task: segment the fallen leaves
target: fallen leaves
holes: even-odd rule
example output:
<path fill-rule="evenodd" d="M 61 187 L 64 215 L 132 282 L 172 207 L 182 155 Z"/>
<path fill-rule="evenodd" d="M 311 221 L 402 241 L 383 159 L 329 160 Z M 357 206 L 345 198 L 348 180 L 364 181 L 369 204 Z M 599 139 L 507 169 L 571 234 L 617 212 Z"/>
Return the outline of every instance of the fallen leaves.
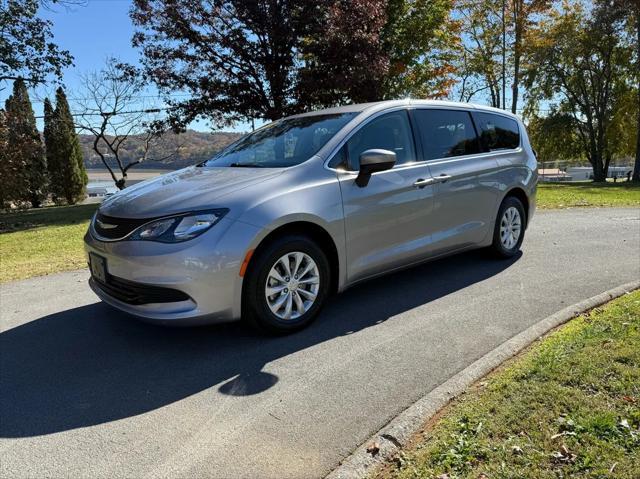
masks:
<path fill-rule="evenodd" d="M 401 450 L 400 452 L 396 454 L 392 457 L 392 461 L 396 466 L 397 468 L 401 468 L 405 463 L 406 462 L 404 453 Z"/>
<path fill-rule="evenodd" d="M 370 454 L 375 457 L 380 451 L 380 447 L 379 443 L 375 442 L 373 442 L 367 446 L 366 452 Z"/>
<path fill-rule="evenodd" d="M 558 463 L 563 463 L 565 464 L 570 463 L 574 463 L 577 458 L 577 455 L 570 451 L 564 443 L 560 448 L 559 451 L 555 451 L 552 455 L 553 459 Z"/>
<path fill-rule="evenodd" d="M 522 455 L 523 453 L 523 452 L 522 448 L 516 445 L 512 445 L 511 448 L 512 453 L 516 455 Z"/>

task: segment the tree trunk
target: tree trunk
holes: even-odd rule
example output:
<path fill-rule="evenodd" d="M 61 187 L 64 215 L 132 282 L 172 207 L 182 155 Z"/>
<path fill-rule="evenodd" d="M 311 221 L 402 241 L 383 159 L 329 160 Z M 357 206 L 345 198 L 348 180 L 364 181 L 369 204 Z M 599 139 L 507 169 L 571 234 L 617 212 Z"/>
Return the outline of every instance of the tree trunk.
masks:
<path fill-rule="evenodd" d="M 506 77 L 506 13 L 506 0 L 503 0 L 502 5 L 502 105 L 496 106 L 499 108 L 505 109 L 506 93 L 505 87 Z"/>
<path fill-rule="evenodd" d="M 489 82 L 489 87 L 491 98 L 491 106 L 496 107 L 496 98 L 495 92 L 492 84 L 490 83 Z M 499 105 L 497 105 L 498 109 L 499 107 Z"/>
<path fill-rule="evenodd" d="M 636 154 L 635 155 L 634 169 L 632 179 L 633 183 L 634 182 L 640 183 L 640 85 L 639 85 L 637 97 L 638 99 L 637 104 L 638 102 L 637 129 Z"/>
<path fill-rule="evenodd" d="M 590 161 L 592 165 L 593 169 L 593 182 L 606 182 L 606 174 L 603 162 L 602 154 L 597 153 L 591 156 Z"/>
<path fill-rule="evenodd" d="M 640 81 L 638 81 L 637 102 L 638 111 L 637 116 L 637 135 L 635 159 L 634 169 L 632 179 L 633 182 L 640 183 Z M 640 70 L 640 8 L 636 12 L 636 29 L 637 39 L 636 37 L 637 60 L 638 64 L 636 66 L 638 70 Z M 636 74 L 639 79 L 640 80 L 640 71 L 637 71 Z"/>
<path fill-rule="evenodd" d="M 519 72 L 521 56 L 521 45 L 522 29 L 520 25 L 521 21 L 521 9 L 520 0 L 514 0 L 514 26 L 515 30 L 514 49 L 514 74 L 512 88 L 512 101 L 511 110 L 513 114 L 516 114 L 519 92 L 518 88 L 519 86 Z"/>
<path fill-rule="evenodd" d="M 594 176 L 593 181 L 596 182 L 606 182 L 606 176 L 601 161 L 596 161 L 594 167 Z"/>

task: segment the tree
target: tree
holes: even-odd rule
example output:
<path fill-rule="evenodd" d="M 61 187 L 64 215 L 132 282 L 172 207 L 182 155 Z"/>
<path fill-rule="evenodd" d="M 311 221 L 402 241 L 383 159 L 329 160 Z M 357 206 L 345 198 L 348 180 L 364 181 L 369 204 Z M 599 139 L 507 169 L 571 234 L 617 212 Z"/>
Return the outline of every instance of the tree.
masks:
<path fill-rule="evenodd" d="M 594 181 L 605 181 L 614 150 L 611 143 L 613 115 L 629 85 L 627 79 L 630 50 L 621 40 L 622 22 L 613 15 L 611 10 L 596 4 L 589 12 L 579 2 L 571 5 L 565 4 L 558 10 L 552 12 L 548 21 L 541 22 L 530 40 L 532 51 L 527 70 L 527 85 L 529 89 L 529 108 L 543 100 L 558 102 L 560 110 L 571 114 L 579 134 L 581 146 L 594 171 Z"/>
<path fill-rule="evenodd" d="M 382 35 L 387 19 L 386 0 L 338 0 L 329 5 L 318 29 L 306 41 L 303 50 L 304 65 L 300 68 L 297 90 L 298 101 L 308 108 L 332 106 L 352 101 L 356 103 L 380 100 L 385 96 L 384 83 L 389 71 L 390 61 L 389 54 L 385 50 Z"/>
<path fill-rule="evenodd" d="M 456 43 L 457 23 L 450 21 L 449 16 L 452 6 L 451 0 L 336 0 L 330 5 L 319 29 L 305 43 L 303 51 L 304 64 L 299 82 L 300 102 L 308 106 L 330 106 L 347 102 L 365 102 L 391 98 L 416 97 L 442 97 L 447 95 L 453 83 L 452 45 Z"/>
<path fill-rule="evenodd" d="M 630 73 L 631 78 L 635 85 L 636 127 L 636 136 L 634 170 L 632 178 L 633 182 L 640 182 L 640 3 L 636 0 L 614 0 L 610 2 L 606 0 L 599 0 L 602 2 L 611 4 L 605 6 L 614 10 L 616 16 L 622 19 L 626 22 L 629 35 L 633 45 L 635 60 L 630 63 L 631 70 Z"/>
<path fill-rule="evenodd" d="M 570 161 L 578 163 L 586 162 L 586 158 L 582 150 L 579 136 L 573 116 L 569 113 L 553 109 L 546 117 L 533 114 L 528 118 L 527 130 L 532 146 L 537 152 L 538 161 L 546 163 L 564 161 Z"/>
<path fill-rule="evenodd" d="M 449 14 L 454 0 L 354 0 L 286 1 L 196 0 L 182 2 L 175 0 L 135 0 L 131 15 L 137 29 L 132 43 L 141 49 L 145 75 L 159 87 L 172 109 L 170 117 L 175 127 L 183 127 L 197 117 L 206 117 L 219 126 L 256 117 L 272 120 L 310 108 L 407 96 L 444 96 L 453 82 L 450 45 L 454 36 Z M 182 102 L 169 95 L 176 91 L 185 91 L 191 98 Z"/>
<path fill-rule="evenodd" d="M 456 83 L 452 89 L 452 97 L 461 102 L 469 102 L 478 94 L 489 89 L 483 78 L 474 71 L 473 63 L 475 60 L 473 52 L 464 45 L 460 43 L 454 63 L 455 74 Z"/>
<path fill-rule="evenodd" d="M 51 22 L 37 17 L 37 13 L 40 2 L 36 0 L 0 0 L 0 82 L 10 80 L 22 79 L 32 85 L 44 82 L 48 76 L 52 75 L 61 79 L 63 69 L 72 64 L 72 57 L 68 51 L 61 49 L 52 42 Z M 45 2 L 45 6 L 59 3 L 53 0 Z"/>
<path fill-rule="evenodd" d="M 454 60 L 459 47 L 460 22 L 451 20 L 450 15 L 454 4 L 453 0 L 386 0 L 387 19 L 382 32 L 382 42 L 384 50 L 389 58 L 389 71 L 385 78 L 384 91 L 384 98 L 401 98 L 407 96 L 437 98 L 447 96 L 455 81 L 453 75 L 455 71 Z"/>
<path fill-rule="evenodd" d="M 54 108 L 49 99 L 45 97 L 43 110 L 44 114 L 44 127 L 43 134 L 48 173 L 49 177 L 49 190 L 52 195 L 53 200 L 57 203 L 62 196 L 59 190 L 59 186 L 62 182 L 61 167 L 58 163 L 59 156 L 56 150 L 56 142 L 59 136 Z"/>
<path fill-rule="evenodd" d="M 549 11 L 551 4 L 551 0 L 512 0 L 509 4 L 511 11 L 513 38 L 512 60 L 513 64 L 512 90 L 511 109 L 512 113 L 516 114 L 519 97 L 519 91 L 521 71 L 521 62 L 526 53 L 527 39 L 530 29 L 534 26 L 536 21 L 540 16 Z"/>
<path fill-rule="evenodd" d="M 302 44 L 323 17 L 324 0 L 317 2 L 305 0 L 262 1 L 226 0 L 134 0 L 130 17 L 137 28 L 132 43 L 142 50 L 142 61 L 145 75 L 155 83 L 171 107 L 170 120 L 176 128 L 184 127 L 197 117 L 205 117 L 219 126 L 256 117 L 272 120 L 301 110 L 295 99 L 295 88 L 300 61 L 299 56 Z M 186 92 L 191 98 L 180 100 L 170 94 L 176 91 Z"/>
<path fill-rule="evenodd" d="M 136 68 L 120 63 L 115 58 L 109 58 L 103 70 L 85 75 L 82 80 L 83 86 L 82 99 L 77 102 L 76 126 L 80 129 L 88 132 L 93 135 L 93 150 L 110 174 L 116 186 L 121 189 L 125 188 L 129 169 L 146 161 L 164 161 L 175 155 L 179 149 L 179 144 L 168 154 L 158 157 L 158 151 L 155 147 L 161 142 L 164 124 L 157 115 L 161 110 L 148 107 L 139 99 L 146 85 Z M 128 138 L 134 135 L 142 139 L 142 147 L 137 159 L 126 163 L 122 157 L 122 152 Z M 163 145 L 164 152 L 168 145 Z"/>
<path fill-rule="evenodd" d="M 29 201 L 33 207 L 39 207 L 46 196 L 47 177 L 46 160 L 42 143 L 36 124 L 35 118 L 25 83 L 21 80 L 15 80 L 13 87 L 13 93 L 7 100 L 5 105 L 8 131 L 8 144 L 7 153 L 11 167 L 10 172 L 10 180 L 13 186 L 13 191 L 10 200 L 19 201 Z"/>
<path fill-rule="evenodd" d="M 8 131 L 6 121 L 6 115 L 4 110 L 0 108 L 0 208 L 4 207 L 8 200 L 10 186 L 11 180 L 9 158 L 7 154 L 8 150 Z"/>
<path fill-rule="evenodd" d="M 50 180 L 50 190 L 56 203 L 64 198 L 68 204 L 74 204 L 85 198 L 88 178 L 84 164 L 81 147 L 67 100 L 63 89 L 59 87 L 56 92 L 56 107 L 54 111 L 48 99 L 45 99 L 44 112 L 44 118 L 45 122 L 44 133 Z"/>
<path fill-rule="evenodd" d="M 457 12 L 460 17 L 462 33 L 460 51 L 458 62 L 458 72 L 464 80 L 459 96 L 467 101 L 480 92 L 488 91 L 490 105 L 500 109 L 502 105 L 501 83 L 503 78 L 502 71 L 502 5 L 502 0 L 484 0 L 480 2 L 473 0 L 461 0 L 458 6 Z M 469 83 L 473 85 L 470 92 L 467 88 Z"/>
<path fill-rule="evenodd" d="M 638 129 L 635 127 L 638 115 L 638 110 L 639 106 L 637 102 L 638 92 L 637 88 L 628 88 L 621 92 L 613 109 L 613 113 L 608 131 L 609 143 L 613 158 L 637 158 L 637 147 Z"/>
<path fill-rule="evenodd" d="M 488 91 L 491 105 L 498 108 L 507 104 L 501 88 L 511 81 L 511 111 L 515 114 L 518 110 L 523 62 L 527 59 L 530 30 L 550 11 L 552 0 L 459 0 L 458 11 L 462 25 L 462 34 L 461 51 L 458 57 L 458 70 L 461 74 L 461 85 L 459 85 L 459 97 L 467 100 L 479 93 Z"/>

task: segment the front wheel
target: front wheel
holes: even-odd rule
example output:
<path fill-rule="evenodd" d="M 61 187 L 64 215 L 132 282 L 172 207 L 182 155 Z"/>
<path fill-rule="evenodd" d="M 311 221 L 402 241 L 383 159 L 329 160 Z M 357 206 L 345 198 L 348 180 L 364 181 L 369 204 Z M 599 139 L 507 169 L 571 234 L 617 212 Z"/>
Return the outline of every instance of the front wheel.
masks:
<path fill-rule="evenodd" d="M 243 298 L 243 318 L 259 330 L 279 334 L 289 333 L 304 328 L 316 318 L 325 300 L 329 290 L 330 272 L 327 257 L 314 241 L 304 236 L 291 235 L 279 238 L 267 245 L 258 255 L 252 263 L 247 275 Z"/>
<path fill-rule="evenodd" d="M 503 201 L 498 212 L 496 223 L 494 228 L 493 241 L 491 248 L 494 253 L 499 257 L 504 258 L 510 258 L 517 254 L 523 241 L 525 232 L 526 221 L 525 210 L 520 200 L 514 197 L 510 196 Z"/>

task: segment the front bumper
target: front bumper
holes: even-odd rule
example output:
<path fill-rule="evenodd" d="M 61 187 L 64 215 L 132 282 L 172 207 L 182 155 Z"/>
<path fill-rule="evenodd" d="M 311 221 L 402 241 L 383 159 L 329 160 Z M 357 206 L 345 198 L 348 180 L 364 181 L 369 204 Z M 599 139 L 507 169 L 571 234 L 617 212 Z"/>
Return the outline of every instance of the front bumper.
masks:
<path fill-rule="evenodd" d="M 258 227 L 224 218 L 200 237 L 182 243 L 170 244 L 148 241 L 122 241 L 106 242 L 95 239 L 89 230 L 85 236 L 85 248 L 87 255 L 94 253 L 106 259 L 107 274 L 123 281 L 117 286 L 125 289 L 128 281 L 136 284 L 131 287 L 132 291 L 137 287 L 164 288 L 184 293 L 179 301 L 148 302 L 132 301 L 128 295 L 117 294 L 94 279 L 89 280 L 90 287 L 103 301 L 122 311 L 148 321 L 174 325 L 196 325 L 230 321 L 240 317 L 242 281 L 239 270 L 252 240 L 258 233 Z"/>

